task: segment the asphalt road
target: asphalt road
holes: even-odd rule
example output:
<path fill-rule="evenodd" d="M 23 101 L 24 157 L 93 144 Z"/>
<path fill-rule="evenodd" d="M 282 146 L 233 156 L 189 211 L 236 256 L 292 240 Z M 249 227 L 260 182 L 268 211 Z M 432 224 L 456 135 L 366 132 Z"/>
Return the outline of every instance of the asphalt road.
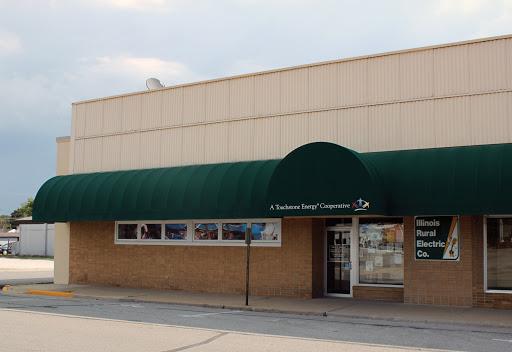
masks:
<path fill-rule="evenodd" d="M 512 331 L 499 328 L 398 323 L 387 321 L 279 314 L 148 303 L 119 302 L 40 296 L 0 292 L 0 326 L 5 336 L 10 336 L 8 350 L 26 351 L 43 350 L 133 351 L 208 351 L 212 350 L 241 351 L 296 351 L 329 350 L 358 351 L 405 351 L 421 348 L 460 351 L 512 351 Z"/>

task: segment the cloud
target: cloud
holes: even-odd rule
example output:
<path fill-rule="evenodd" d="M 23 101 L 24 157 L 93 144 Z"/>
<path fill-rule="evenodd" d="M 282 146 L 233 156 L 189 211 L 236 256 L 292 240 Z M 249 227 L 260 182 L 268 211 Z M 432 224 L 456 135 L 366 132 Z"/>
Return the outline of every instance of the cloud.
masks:
<path fill-rule="evenodd" d="M 489 0 L 441 0 L 434 2 L 435 10 L 434 12 L 440 15 L 447 15 L 456 14 L 460 15 L 463 14 L 465 15 L 477 13 L 484 8 L 489 5 Z M 503 1 L 497 1 L 499 3 Z"/>
<path fill-rule="evenodd" d="M 168 11 L 176 9 L 178 6 L 178 1 L 174 0 L 93 0 L 92 3 L 101 6 L 106 6 L 120 9 L 138 11 Z"/>
<path fill-rule="evenodd" d="M 117 79 L 126 79 L 143 82 L 150 77 L 155 77 L 166 83 L 166 85 L 172 85 L 194 81 L 201 80 L 201 77 L 189 70 L 186 65 L 180 62 L 162 60 L 157 58 L 145 57 L 122 56 L 112 56 L 98 57 L 94 59 L 81 59 L 82 66 L 81 70 L 81 74 L 84 78 L 94 76 L 98 79 L 112 78 Z"/>
<path fill-rule="evenodd" d="M 18 53 L 22 51 L 22 47 L 20 39 L 15 34 L 4 31 L 0 28 L 0 56 L 14 53 Z"/>
<path fill-rule="evenodd" d="M 243 75 L 248 73 L 252 73 L 265 71 L 273 69 L 275 67 L 268 66 L 260 63 L 254 59 L 243 59 L 235 62 L 226 70 L 226 75 L 229 76 Z"/>

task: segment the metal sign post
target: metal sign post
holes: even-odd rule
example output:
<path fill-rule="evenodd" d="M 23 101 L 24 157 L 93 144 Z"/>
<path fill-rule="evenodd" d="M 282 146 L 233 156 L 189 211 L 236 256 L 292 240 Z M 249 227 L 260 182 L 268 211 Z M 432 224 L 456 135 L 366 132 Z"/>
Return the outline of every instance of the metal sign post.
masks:
<path fill-rule="evenodd" d="M 251 230 L 249 229 L 246 234 L 245 242 L 247 246 L 247 256 L 246 275 L 246 306 L 248 306 L 249 286 L 249 280 L 250 260 L 250 248 L 252 233 L 251 235 Z"/>

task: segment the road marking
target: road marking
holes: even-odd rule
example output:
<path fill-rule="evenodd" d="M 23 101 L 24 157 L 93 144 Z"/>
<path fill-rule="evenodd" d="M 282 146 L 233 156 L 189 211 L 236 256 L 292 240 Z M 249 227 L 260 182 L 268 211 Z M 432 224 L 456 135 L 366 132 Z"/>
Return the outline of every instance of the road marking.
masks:
<path fill-rule="evenodd" d="M 223 332 L 217 335 L 210 338 L 204 341 L 175 349 L 166 351 L 164 352 L 177 352 L 181 351 L 208 344 L 213 341 L 219 338 L 228 334 L 229 333 Z"/>
<path fill-rule="evenodd" d="M 512 343 L 512 338 L 511 340 L 499 339 L 492 339 L 495 341 L 500 341 Z"/>
<path fill-rule="evenodd" d="M 120 306 L 127 307 L 140 308 L 144 308 L 144 306 L 139 304 L 120 304 Z"/>
<path fill-rule="evenodd" d="M 238 313 L 242 311 L 230 311 L 228 312 L 222 312 L 210 313 L 206 313 L 191 315 L 179 315 L 182 317 L 200 317 L 214 315 L 225 314 L 229 314 Z"/>

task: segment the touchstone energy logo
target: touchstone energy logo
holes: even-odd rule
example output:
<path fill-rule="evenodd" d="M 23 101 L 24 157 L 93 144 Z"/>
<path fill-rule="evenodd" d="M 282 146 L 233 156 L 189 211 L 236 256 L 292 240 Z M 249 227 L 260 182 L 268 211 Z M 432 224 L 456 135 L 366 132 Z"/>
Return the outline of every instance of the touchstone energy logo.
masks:
<path fill-rule="evenodd" d="M 359 199 L 354 202 L 353 201 L 352 208 L 356 211 L 366 211 L 369 209 L 370 205 L 370 203 L 360 198 Z"/>

